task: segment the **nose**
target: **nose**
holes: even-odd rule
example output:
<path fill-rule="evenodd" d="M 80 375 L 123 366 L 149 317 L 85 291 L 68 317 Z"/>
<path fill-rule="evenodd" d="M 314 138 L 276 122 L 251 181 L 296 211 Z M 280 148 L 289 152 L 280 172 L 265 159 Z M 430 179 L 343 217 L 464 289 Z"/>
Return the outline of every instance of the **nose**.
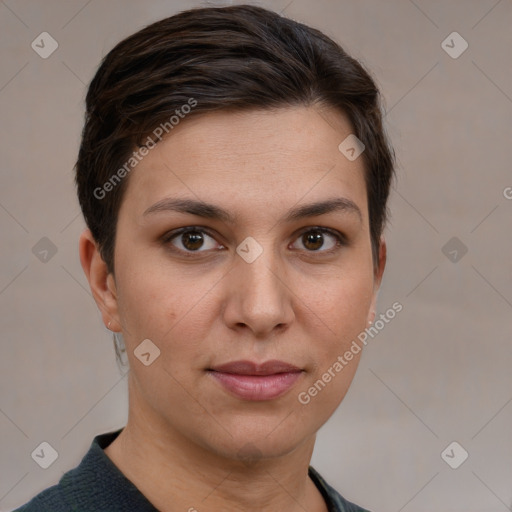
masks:
<path fill-rule="evenodd" d="M 227 282 L 226 289 L 226 304 L 224 310 L 224 320 L 231 329 L 242 331 L 249 328 L 255 338 L 266 338 L 270 336 L 276 331 L 283 331 L 290 325 L 294 318 L 294 312 L 293 308 L 294 296 L 287 278 L 284 264 L 278 261 L 278 256 L 272 253 L 271 249 L 265 249 L 261 255 L 253 262 L 249 263 L 237 255 L 235 263 L 226 277 Z"/>

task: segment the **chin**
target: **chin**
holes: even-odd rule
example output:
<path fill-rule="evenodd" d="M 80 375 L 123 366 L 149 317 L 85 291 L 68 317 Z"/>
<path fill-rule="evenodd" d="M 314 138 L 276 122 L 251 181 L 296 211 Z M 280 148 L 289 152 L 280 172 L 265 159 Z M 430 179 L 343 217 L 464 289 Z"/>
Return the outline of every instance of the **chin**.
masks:
<path fill-rule="evenodd" d="M 222 439 L 217 439 L 217 443 L 209 443 L 209 449 L 223 458 L 245 462 L 255 462 L 266 459 L 270 459 L 284 456 L 292 452 L 301 445 L 308 439 L 314 438 L 314 433 L 308 433 L 294 432 L 287 426 L 281 429 L 278 425 L 280 421 L 274 421 L 272 428 L 253 428 L 249 425 L 239 426 L 240 428 L 235 430 L 229 429 L 227 430 L 232 433 L 231 437 L 225 430 Z"/>

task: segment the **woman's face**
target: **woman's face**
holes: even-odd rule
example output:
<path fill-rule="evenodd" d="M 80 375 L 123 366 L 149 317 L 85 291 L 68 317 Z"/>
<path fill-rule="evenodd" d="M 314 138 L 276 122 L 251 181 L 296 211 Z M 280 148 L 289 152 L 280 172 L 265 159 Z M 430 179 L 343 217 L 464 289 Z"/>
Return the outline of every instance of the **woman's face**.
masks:
<path fill-rule="evenodd" d="M 109 276 L 112 299 L 106 319 L 113 318 L 124 334 L 131 371 L 130 409 L 139 411 L 151 427 L 225 457 L 236 458 L 249 449 L 264 456 L 286 454 L 310 438 L 327 421 L 345 395 L 356 370 L 360 352 L 339 371 L 331 370 L 373 318 L 374 301 L 384 264 L 383 255 L 379 271 L 374 275 L 362 157 L 350 162 L 337 147 L 351 132 L 350 124 L 338 113 L 297 106 L 272 112 L 216 113 L 183 121 L 142 160 L 131 173 L 119 213 L 115 249 L 115 281 Z M 306 398 L 305 393 L 330 369 L 331 378 Z M 311 204 L 337 201 L 337 208 L 307 209 Z M 260 365 L 271 360 L 294 366 L 294 371 L 278 364 Z M 193 205 L 202 201 L 212 207 Z M 246 362 L 222 368 L 227 363 Z"/>

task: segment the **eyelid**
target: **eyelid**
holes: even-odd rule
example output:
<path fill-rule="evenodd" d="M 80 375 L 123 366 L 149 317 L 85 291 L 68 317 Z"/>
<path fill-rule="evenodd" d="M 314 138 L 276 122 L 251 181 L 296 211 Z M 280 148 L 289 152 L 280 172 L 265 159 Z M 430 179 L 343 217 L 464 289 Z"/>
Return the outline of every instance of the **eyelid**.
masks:
<path fill-rule="evenodd" d="M 188 232 L 198 232 L 203 233 L 207 235 L 214 240 L 220 245 L 223 246 L 223 244 L 217 241 L 217 236 L 208 228 L 201 226 L 190 225 L 170 231 L 166 233 L 161 237 L 161 241 L 164 245 L 172 247 L 172 251 L 187 255 L 188 256 L 192 256 L 196 254 L 206 253 L 210 251 L 206 250 L 190 251 L 184 251 L 178 248 L 173 246 L 170 242 L 181 235 Z"/>
<path fill-rule="evenodd" d="M 322 226 L 312 225 L 301 229 L 296 236 L 295 239 L 297 239 L 305 233 L 312 231 L 318 231 L 323 234 L 327 234 L 335 238 L 336 242 L 335 247 L 327 250 L 309 251 L 305 250 L 306 254 L 325 254 L 327 255 L 332 254 L 340 249 L 340 247 L 348 245 L 348 240 L 344 233 L 334 229 Z"/>
<path fill-rule="evenodd" d="M 224 248 L 223 244 L 216 240 L 219 235 L 215 234 L 207 227 L 195 225 L 191 225 L 166 232 L 161 238 L 163 245 L 170 245 L 173 252 L 188 256 L 192 256 L 203 253 L 207 253 L 211 250 L 184 251 L 173 246 L 170 242 L 182 234 L 189 232 L 199 232 L 204 233 L 216 241 Z M 294 234 L 293 241 L 296 241 L 302 234 L 312 231 L 318 231 L 324 234 L 328 234 L 336 239 L 336 246 L 327 250 L 310 251 L 304 250 L 307 254 L 331 254 L 339 250 L 341 246 L 349 245 L 345 234 L 335 229 L 317 225 L 310 225 L 302 228 Z M 303 251 L 299 249 L 298 251 Z"/>

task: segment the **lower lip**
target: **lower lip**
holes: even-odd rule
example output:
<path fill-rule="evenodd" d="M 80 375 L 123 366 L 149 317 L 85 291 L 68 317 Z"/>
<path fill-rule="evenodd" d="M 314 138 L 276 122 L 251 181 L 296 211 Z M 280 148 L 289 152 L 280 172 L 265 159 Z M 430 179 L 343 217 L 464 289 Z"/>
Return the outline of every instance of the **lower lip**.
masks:
<path fill-rule="evenodd" d="M 234 374 L 212 371 L 210 371 L 211 375 L 219 382 L 230 392 L 239 398 L 247 400 L 259 401 L 270 400 L 279 397 L 288 391 L 302 375 L 302 371 L 294 372 L 289 372 L 262 376 Z"/>

